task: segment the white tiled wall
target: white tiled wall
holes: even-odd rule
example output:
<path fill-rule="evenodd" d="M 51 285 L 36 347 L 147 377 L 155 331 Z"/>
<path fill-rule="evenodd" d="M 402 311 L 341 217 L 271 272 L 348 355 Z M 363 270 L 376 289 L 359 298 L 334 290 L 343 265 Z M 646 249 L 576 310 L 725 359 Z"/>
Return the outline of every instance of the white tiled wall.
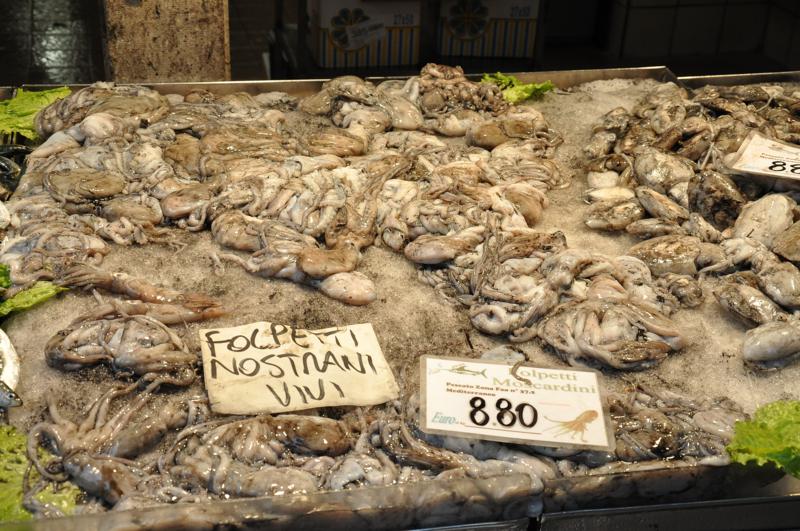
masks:
<path fill-rule="evenodd" d="M 789 66 L 800 68 L 800 0 L 614 0 L 609 29 L 608 51 L 615 55 L 634 58 L 728 54 L 737 53 L 762 53 Z"/>
<path fill-rule="evenodd" d="M 655 7 L 641 8 L 631 7 L 628 13 L 626 32 L 624 36 L 622 54 L 627 57 L 637 57 L 664 56 L 669 54 L 671 36 L 673 29 L 674 9 L 669 7 Z"/>
<path fill-rule="evenodd" d="M 784 63 L 790 68 L 800 69 L 800 2 L 788 0 L 773 0 L 765 30 L 764 52 L 769 57 Z"/>
<path fill-rule="evenodd" d="M 727 7 L 725 15 L 720 43 L 720 52 L 752 52 L 758 50 L 764 35 L 764 31 L 769 11 L 768 2 L 760 2 L 756 3 L 740 1 L 731 1 Z"/>
<path fill-rule="evenodd" d="M 672 38 L 671 49 L 671 55 L 696 55 L 716 53 L 724 15 L 724 6 L 719 3 L 708 5 L 682 5 L 678 7 Z"/>

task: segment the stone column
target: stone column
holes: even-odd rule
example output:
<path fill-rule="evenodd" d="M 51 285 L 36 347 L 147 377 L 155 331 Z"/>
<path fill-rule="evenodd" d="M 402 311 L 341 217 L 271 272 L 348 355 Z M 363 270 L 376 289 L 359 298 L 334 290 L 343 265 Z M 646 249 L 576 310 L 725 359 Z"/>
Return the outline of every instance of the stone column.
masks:
<path fill-rule="evenodd" d="M 228 0 L 102 0 L 105 17 L 104 49 L 106 74 L 109 80 L 120 82 L 199 81 L 230 80 L 230 56 L 228 10 Z"/>

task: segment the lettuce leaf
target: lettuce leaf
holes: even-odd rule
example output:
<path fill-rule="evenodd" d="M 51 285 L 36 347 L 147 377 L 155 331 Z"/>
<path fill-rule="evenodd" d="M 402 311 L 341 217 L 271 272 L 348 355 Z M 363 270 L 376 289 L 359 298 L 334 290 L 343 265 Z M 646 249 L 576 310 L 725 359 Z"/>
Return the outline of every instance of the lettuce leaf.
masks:
<path fill-rule="evenodd" d="M 67 86 L 53 89 L 41 91 L 29 91 L 19 88 L 12 99 L 0 101 L 0 134 L 9 134 L 18 133 L 32 140 L 38 139 L 34 124 L 34 118 L 39 111 L 52 103 L 69 95 L 71 91 Z"/>
<path fill-rule="evenodd" d="M 778 401 L 766 405 L 758 409 L 751 420 L 736 423 L 734 436 L 727 449 L 734 461 L 743 464 L 753 461 L 760 465 L 773 463 L 795 477 L 800 477 L 800 401 Z"/>
<path fill-rule="evenodd" d="M 511 103 L 514 104 L 533 98 L 539 98 L 545 93 L 553 89 L 555 87 L 549 80 L 542 83 L 534 83 L 517 85 L 503 90 L 502 93 L 504 98 Z"/>
<path fill-rule="evenodd" d="M 12 297 L 0 303 L 0 317 L 5 316 L 12 312 L 28 309 L 51 298 L 57 294 L 68 289 L 54 284 L 47 281 L 39 281 L 29 288 L 19 292 Z"/>
<path fill-rule="evenodd" d="M 33 516 L 22 507 L 23 488 L 23 476 L 28 463 L 26 455 L 26 435 L 9 426 L 0 426 L 0 483 L 0 522 L 30 520 Z M 37 500 L 52 505 L 66 514 L 71 514 L 81 493 L 80 489 L 68 482 L 56 489 L 48 487 L 35 496 Z M 35 483 L 38 477 L 35 471 L 32 471 L 31 483 Z M 47 459 L 42 450 L 40 458 Z"/>
<path fill-rule="evenodd" d="M 7 288 L 11 286 L 12 282 L 10 278 L 10 267 L 4 264 L 0 264 L 0 288 Z"/>
<path fill-rule="evenodd" d="M 515 85 L 519 84 L 519 80 L 516 77 L 504 74 L 500 72 L 496 72 L 495 74 L 484 74 L 481 81 L 485 83 L 492 83 L 498 85 L 502 89 L 515 86 Z"/>
<path fill-rule="evenodd" d="M 484 74 L 481 82 L 492 83 L 501 88 L 501 92 L 505 100 L 512 104 L 516 104 L 531 98 L 538 98 L 547 92 L 555 88 L 554 84 L 549 80 L 541 83 L 522 83 L 519 79 L 514 76 L 504 74 L 500 72 L 493 74 Z"/>

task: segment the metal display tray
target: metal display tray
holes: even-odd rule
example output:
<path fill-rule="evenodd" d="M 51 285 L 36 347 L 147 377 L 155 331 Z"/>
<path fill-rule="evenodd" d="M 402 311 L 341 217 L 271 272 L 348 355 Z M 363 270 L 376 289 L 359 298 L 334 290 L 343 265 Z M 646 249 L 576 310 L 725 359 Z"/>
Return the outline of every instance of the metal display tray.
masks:
<path fill-rule="evenodd" d="M 800 71 L 787 71 L 783 72 L 773 72 L 719 75 L 689 76 L 682 76 L 677 79 L 688 88 L 698 88 L 707 85 L 740 85 L 762 83 L 800 83 Z"/>
<path fill-rule="evenodd" d="M 475 529 L 522 529 L 526 518 L 545 510 L 545 514 L 569 516 L 589 509 L 660 503 L 695 502 L 702 499 L 731 497 L 742 488 L 742 478 L 760 485 L 779 479 L 780 474 L 739 467 L 692 466 L 666 467 L 643 471 L 635 470 L 611 474 L 546 481 L 544 494 L 533 494 L 528 476 L 508 476 L 486 480 L 466 479 L 436 481 L 352 490 L 198 503 L 179 506 L 169 505 L 29 522 L 0 524 L 0 530 L 71 530 L 88 531 L 103 529 L 271 529 L 388 530 L 485 523 Z M 697 86 L 725 76 L 679 79 L 665 66 L 514 73 L 525 82 L 551 81 L 563 89 L 591 81 L 613 79 L 653 79 L 664 82 L 683 82 L 688 86 Z M 194 90 L 206 90 L 219 94 L 246 92 L 283 91 L 295 96 L 304 96 L 318 91 L 325 79 L 158 83 L 141 83 L 165 93 L 186 94 Z M 58 85 L 25 84 L 23 88 L 31 90 L 50 88 Z M 638 510 L 656 510 L 660 505 L 648 505 Z M 0 98 L 11 96 L 11 91 L 3 92 L 0 87 Z M 367 79 L 376 82 L 391 78 L 373 77 Z M 70 85 L 76 89 L 87 85 Z"/>
<path fill-rule="evenodd" d="M 239 92 L 256 93 L 268 91 L 281 91 L 300 97 L 318 91 L 326 79 L 301 79 L 295 80 L 214 81 L 210 82 L 172 82 L 140 83 L 141 85 L 153 88 L 164 94 L 172 93 L 184 95 L 195 90 L 206 90 L 222 95 Z M 610 79 L 654 79 L 660 81 L 677 81 L 675 74 L 665 66 L 653 66 L 649 67 L 623 68 L 527 72 L 512 73 L 523 82 L 541 82 L 549 80 L 562 89 L 592 81 Z M 27 90 L 47 89 L 64 85 L 44 84 L 25 84 L 21 86 Z M 374 83 L 389 79 L 399 79 L 392 77 L 366 77 Z M 67 85 L 74 89 L 85 87 L 85 84 Z M 477 80 L 480 76 L 466 76 Z"/>
<path fill-rule="evenodd" d="M 744 498 L 728 500 L 664 504 L 649 507 L 644 510 L 640 508 L 625 508 L 573 511 L 565 513 L 542 515 L 539 531 L 611 531 L 624 529 L 674 530 L 734 531 L 774 530 L 795 530 L 800 528 L 800 496 L 764 498 Z"/>
<path fill-rule="evenodd" d="M 520 529 L 519 520 L 525 521 L 536 501 L 530 491 L 530 479 L 527 475 L 515 474 L 488 479 L 462 479 L 408 483 L 386 487 L 362 488 L 351 490 L 207 502 L 151 506 L 140 509 L 81 515 L 55 519 L 45 519 L 0 525 L 0 529 L 7 531 L 82 531 L 185 530 L 212 529 L 312 531 L 319 529 L 357 531 L 373 531 L 429 528 L 443 526 L 493 522 L 503 527 L 488 527 L 488 529 Z"/>

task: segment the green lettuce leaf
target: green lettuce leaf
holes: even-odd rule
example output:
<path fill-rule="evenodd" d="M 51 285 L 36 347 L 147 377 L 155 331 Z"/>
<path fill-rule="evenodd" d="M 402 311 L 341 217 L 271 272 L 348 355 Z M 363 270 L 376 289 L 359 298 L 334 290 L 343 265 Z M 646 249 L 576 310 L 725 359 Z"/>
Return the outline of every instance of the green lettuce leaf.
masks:
<path fill-rule="evenodd" d="M 68 289 L 46 281 L 39 281 L 29 288 L 19 292 L 12 297 L 0 303 L 0 317 L 5 316 L 12 312 L 28 309 L 51 298 L 57 294 Z"/>
<path fill-rule="evenodd" d="M 539 98 L 545 93 L 553 89 L 554 85 L 549 81 L 541 83 L 522 84 L 507 88 L 502 91 L 503 97 L 510 103 L 515 104 L 533 98 Z"/>
<path fill-rule="evenodd" d="M 501 92 L 505 100 L 512 104 L 516 104 L 531 98 L 538 98 L 547 92 L 556 88 L 550 80 L 540 83 L 522 83 L 514 76 L 504 74 L 498 71 L 494 74 L 484 74 L 482 78 L 482 82 L 492 83 L 501 88 Z"/>
<path fill-rule="evenodd" d="M 481 81 L 485 83 L 492 83 L 498 85 L 502 89 L 515 86 L 515 85 L 519 84 L 519 80 L 516 77 L 504 74 L 500 72 L 496 72 L 495 74 L 484 74 Z"/>
<path fill-rule="evenodd" d="M 10 267 L 4 264 L 0 264 L 0 288 L 9 288 L 12 284 L 10 277 Z"/>
<path fill-rule="evenodd" d="M 0 101 L 0 134 L 9 134 L 18 133 L 32 140 L 36 140 L 38 136 L 35 129 L 34 122 L 35 115 L 42 109 L 54 102 L 71 94 L 70 88 L 61 87 L 42 91 L 26 91 L 20 87 L 12 99 Z"/>
<path fill-rule="evenodd" d="M 22 507 L 23 487 L 23 476 L 27 467 L 26 446 L 27 436 L 10 426 L 0 426 L 0 522 L 28 520 L 33 517 Z M 48 487 L 35 496 L 39 501 L 49 504 L 59 509 L 65 514 L 71 514 L 81 493 L 80 489 L 68 482 L 55 489 Z M 32 470 L 31 483 L 35 483 L 39 476 Z M 41 458 L 47 459 L 42 450 Z"/>
<path fill-rule="evenodd" d="M 766 405 L 758 409 L 751 420 L 736 423 L 734 436 L 727 449 L 733 461 L 743 464 L 753 461 L 760 465 L 773 463 L 795 477 L 800 477 L 800 401 L 778 401 Z"/>

